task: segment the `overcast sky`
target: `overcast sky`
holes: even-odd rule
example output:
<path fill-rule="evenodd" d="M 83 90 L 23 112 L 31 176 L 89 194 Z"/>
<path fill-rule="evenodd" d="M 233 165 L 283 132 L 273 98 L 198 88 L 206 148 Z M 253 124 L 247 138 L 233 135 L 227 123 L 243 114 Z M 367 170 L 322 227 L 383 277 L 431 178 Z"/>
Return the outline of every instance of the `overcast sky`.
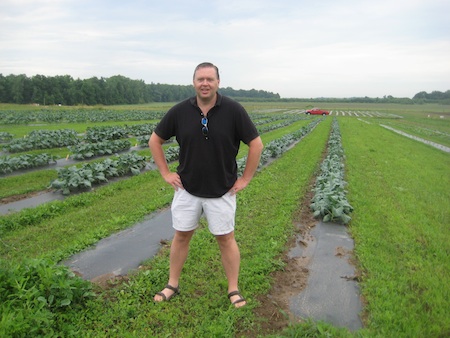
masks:
<path fill-rule="evenodd" d="M 358 96 L 381 97 L 388 94 L 397 97 L 411 97 L 421 91 L 450 90 L 450 0 L 212 0 L 208 1 L 186 0 L 119 0 L 0 0 L 0 73 L 5 76 L 10 74 L 43 75 L 47 76 L 70 75 L 74 78 L 107 77 L 121 75 L 146 82 L 188 85 L 192 83 L 192 71 L 199 62 L 207 61 L 215 63 L 221 71 L 221 87 L 264 90 L 278 93 L 283 97 L 349 97 Z"/>

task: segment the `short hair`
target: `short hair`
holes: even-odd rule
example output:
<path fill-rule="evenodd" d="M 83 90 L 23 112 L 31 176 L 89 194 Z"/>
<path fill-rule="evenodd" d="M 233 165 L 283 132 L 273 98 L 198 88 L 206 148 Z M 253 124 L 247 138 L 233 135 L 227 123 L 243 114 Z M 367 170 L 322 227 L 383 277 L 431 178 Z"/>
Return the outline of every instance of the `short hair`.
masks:
<path fill-rule="evenodd" d="M 194 80 L 195 78 L 195 73 L 201 68 L 214 68 L 216 70 L 217 78 L 218 79 L 220 80 L 219 71 L 218 67 L 213 64 L 209 62 L 204 62 L 197 65 L 197 66 L 194 71 L 193 78 Z"/>

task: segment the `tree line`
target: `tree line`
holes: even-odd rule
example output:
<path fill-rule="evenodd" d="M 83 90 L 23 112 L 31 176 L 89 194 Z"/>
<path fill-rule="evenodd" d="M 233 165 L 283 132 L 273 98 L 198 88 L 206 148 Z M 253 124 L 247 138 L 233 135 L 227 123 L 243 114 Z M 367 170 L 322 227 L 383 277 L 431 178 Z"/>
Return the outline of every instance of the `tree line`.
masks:
<path fill-rule="evenodd" d="M 146 84 L 143 80 L 134 80 L 120 75 L 104 78 L 74 79 L 68 75 L 48 77 L 39 74 L 28 78 L 25 74 L 4 76 L 0 73 L 0 103 L 54 105 L 106 105 L 129 104 L 139 104 L 155 102 L 177 102 L 196 94 L 192 85 L 174 85 L 155 83 Z M 233 97 L 251 98 L 256 100 L 273 99 L 279 99 L 280 95 L 261 90 L 236 90 L 229 87 L 219 89 L 225 95 Z"/>
<path fill-rule="evenodd" d="M 107 105 L 130 104 L 141 104 L 155 102 L 177 102 L 196 94 L 192 85 L 175 85 L 155 83 L 146 84 L 143 80 L 134 80 L 120 75 L 104 78 L 75 79 L 68 75 L 48 77 L 39 74 L 28 78 L 25 74 L 4 76 L 0 73 L 0 103 L 32 104 L 49 105 Z M 388 103 L 415 104 L 431 103 L 450 104 L 450 89 L 444 92 L 436 91 L 429 93 L 423 91 L 415 94 L 413 98 L 397 98 L 390 95 L 380 98 L 362 97 L 340 98 L 280 98 L 280 94 L 261 90 L 236 90 L 230 87 L 220 88 L 221 93 L 242 101 L 286 101 L 293 102 L 297 101 L 324 102 Z"/>
<path fill-rule="evenodd" d="M 424 91 L 417 93 L 413 98 L 403 97 L 394 97 L 391 95 L 386 95 L 382 97 L 375 97 L 375 98 L 366 96 L 362 97 L 338 98 L 329 98 L 325 97 L 317 98 L 310 98 L 298 99 L 294 98 L 290 99 L 279 99 L 282 101 L 293 101 L 312 102 L 316 103 L 318 102 L 322 102 L 357 103 L 383 103 L 406 104 L 415 104 L 436 103 L 440 104 L 449 105 L 450 103 L 450 90 L 444 92 L 434 91 L 429 94 Z"/>
<path fill-rule="evenodd" d="M 437 91 L 433 91 L 429 93 L 422 91 L 416 94 L 413 98 L 414 101 L 419 102 L 437 102 L 445 104 L 450 104 L 450 90 L 448 90 L 444 92 Z"/>

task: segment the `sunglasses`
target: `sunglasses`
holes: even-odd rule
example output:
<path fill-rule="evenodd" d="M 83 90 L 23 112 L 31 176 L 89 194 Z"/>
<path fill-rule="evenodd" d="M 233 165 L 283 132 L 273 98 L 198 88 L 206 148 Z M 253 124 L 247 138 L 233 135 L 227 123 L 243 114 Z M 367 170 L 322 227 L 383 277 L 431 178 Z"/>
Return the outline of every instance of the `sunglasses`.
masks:
<path fill-rule="evenodd" d="M 208 140 L 208 132 L 209 130 L 207 125 L 208 121 L 209 120 L 205 117 L 203 117 L 201 121 L 202 125 L 203 125 L 202 129 L 202 133 L 206 140 L 207 138 Z"/>

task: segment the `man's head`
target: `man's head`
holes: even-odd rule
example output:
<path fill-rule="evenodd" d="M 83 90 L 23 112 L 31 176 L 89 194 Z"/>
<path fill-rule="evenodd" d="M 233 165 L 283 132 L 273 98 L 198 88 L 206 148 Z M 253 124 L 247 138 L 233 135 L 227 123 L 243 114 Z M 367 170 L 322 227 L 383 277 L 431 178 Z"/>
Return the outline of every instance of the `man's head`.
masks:
<path fill-rule="evenodd" d="M 193 83 L 197 96 L 197 98 L 203 101 L 210 101 L 214 99 L 218 90 L 220 82 L 218 67 L 211 63 L 205 62 L 198 65 L 195 69 L 193 79 Z"/>
<path fill-rule="evenodd" d="M 217 79 L 220 80 L 219 71 L 218 67 L 213 64 L 209 62 L 205 62 L 201 63 L 195 68 L 193 78 L 195 80 L 196 73 L 199 69 L 204 68 L 214 68 L 217 76 Z"/>

